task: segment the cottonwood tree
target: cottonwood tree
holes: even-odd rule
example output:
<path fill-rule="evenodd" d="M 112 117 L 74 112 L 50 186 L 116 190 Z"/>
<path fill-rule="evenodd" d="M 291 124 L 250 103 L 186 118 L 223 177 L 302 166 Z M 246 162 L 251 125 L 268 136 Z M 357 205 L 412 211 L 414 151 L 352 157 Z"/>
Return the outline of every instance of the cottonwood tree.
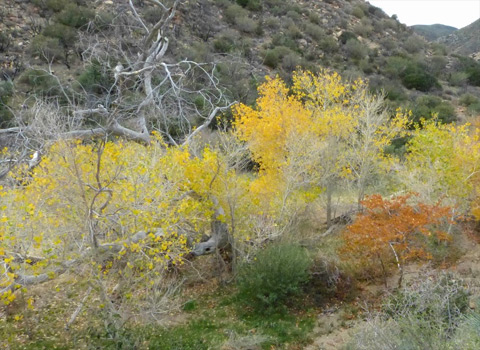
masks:
<path fill-rule="evenodd" d="M 433 203 L 441 200 L 446 204 L 455 208 L 459 214 L 468 214 L 472 208 L 472 201 L 476 198 L 475 191 L 479 176 L 480 152 L 479 129 L 466 125 L 441 124 L 434 120 L 416 126 L 413 136 L 407 145 L 407 152 L 405 164 L 399 170 L 399 176 L 405 188 L 415 191 L 421 196 L 422 200 L 428 203 Z"/>
<path fill-rule="evenodd" d="M 358 187 L 359 199 L 363 197 L 368 181 L 380 168 L 380 164 L 384 159 L 383 149 L 395 137 L 404 131 L 407 121 L 406 115 L 400 112 L 392 118 L 382 109 L 382 96 L 373 96 L 368 92 L 366 83 L 360 80 L 350 83 L 345 81 L 336 73 L 325 71 L 318 74 L 307 72 L 296 72 L 293 76 L 293 86 L 291 90 L 278 78 L 270 80 L 259 88 L 260 97 L 255 109 L 244 105 L 237 105 L 235 126 L 238 137 L 246 142 L 260 168 L 260 175 L 257 187 L 266 201 L 271 201 L 277 192 L 283 194 L 277 206 L 281 212 L 288 212 L 287 208 L 289 203 L 298 210 L 301 206 L 294 204 L 301 192 L 305 197 L 316 198 L 322 191 L 326 196 L 327 227 L 331 224 L 333 211 L 332 199 L 335 189 L 347 180 L 354 180 Z"/>
<path fill-rule="evenodd" d="M 154 24 L 146 23 L 141 12 L 131 0 L 124 4 L 115 4 L 115 15 L 111 26 L 99 33 L 93 24 L 81 41 L 81 49 L 84 62 L 105 75 L 107 84 L 96 86 L 92 91 L 79 84 L 80 94 L 54 74 L 53 64 L 40 70 L 57 85 L 58 96 L 41 99 L 16 113 L 18 125 L 0 131 L 1 135 L 15 138 L 18 151 L 4 152 L 3 174 L 12 173 L 10 185 L 3 190 L 0 241 L 0 255 L 3 268 L 0 295 L 6 303 L 15 299 L 15 292 L 31 285 L 46 282 L 67 272 L 73 272 L 92 281 L 87 293 L 98 292 L 105 308 L 114 318 L 121 313 L 120 306 L 115 305 L 113 294 L 124 296 L 124 302 L 137 292 L 144 297 L 162 289 L 157 284 L 165 269 L 180 264 L 186 254 L 200 255 L 211 253 L 229 244 L 223 199 L 217 196 L 216 183 L 231 183 L 220 175 L 232 175 L 214 152 L 203 151 L 196 157 L 189 153 L 188 146 L 229 104 L 214 74 L 215 65 L 184 60 L 177 62 L 168 57 L 169 37 L 179 1 L 163 2 L 152 0 L 147 2 L 162 13 Z M 208 179 L 198 172 L 207 164 Z M 212 237 L 205 242 L 199 242 L 199 237 L 208 234 Z M 112 289 L 111 281 L 116 278 L 122 282 Z M 163 312 L 161 306 L 150 313 Z M 109 279 L 111 269 L 117 273 Z M 110 141 L 115 137 L 121 137 L 115 142 Z"/>

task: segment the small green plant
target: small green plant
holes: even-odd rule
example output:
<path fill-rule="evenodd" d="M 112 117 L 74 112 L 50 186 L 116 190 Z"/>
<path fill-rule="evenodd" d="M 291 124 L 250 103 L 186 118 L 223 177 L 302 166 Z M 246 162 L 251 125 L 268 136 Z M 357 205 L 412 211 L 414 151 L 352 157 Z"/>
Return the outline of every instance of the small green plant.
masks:
<path fill-rule="evenodd" d="M 296 244 L 286 243 L 276 243 L 259 252 L 252 262 L 241 265 L 237 282 L 239 299 L 252 307 L 257 311 L 275 310 L 283 307 L 289 298 L 301 294 L 303 284 L 309 280 L 309 271 L 312 261 L 305 249 Z"/>
<path fill-rule="evenodd" d="M 10 99 L 13 95 L 13 85 L 11 81 L 0 81 L 0 127 L 5 127 L 8 123 L 12 117 L 12 113 L 8 107 L 8 103 Z"/>

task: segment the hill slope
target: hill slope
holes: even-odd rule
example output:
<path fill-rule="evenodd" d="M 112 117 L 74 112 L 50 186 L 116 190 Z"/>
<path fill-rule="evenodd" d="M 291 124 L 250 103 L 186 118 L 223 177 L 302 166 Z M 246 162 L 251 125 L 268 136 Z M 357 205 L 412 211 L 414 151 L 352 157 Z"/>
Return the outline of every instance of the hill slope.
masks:
<path fill-rule="evenodd" d="M 440 42 L 445 44 L 453 51 L 459 54 L 465 55 L 469 55 L 478 59 L 480 59 L 480 18 L 478 20 L 467 26 L 443 38 L 440 38 Z"/>
<path fill-rule="evenodd" d="M 445 25 L 439 24 L 435 24 L 431 25 L 414 25 L 410 27 L 418 34 L 424 37 L 429 41 L 433 41 L 443 36 L 446 36 L 453 33 L 458 30 L 457 28 Z"/>

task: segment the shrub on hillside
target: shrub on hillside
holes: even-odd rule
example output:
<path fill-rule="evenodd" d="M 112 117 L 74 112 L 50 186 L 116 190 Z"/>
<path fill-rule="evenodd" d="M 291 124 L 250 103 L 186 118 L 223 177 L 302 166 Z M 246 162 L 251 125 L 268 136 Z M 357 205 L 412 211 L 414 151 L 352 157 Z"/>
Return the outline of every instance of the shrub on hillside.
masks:
<path fill-rule="evenodd" d="M 426 71 L 426 68 L 419 64 L 415 63 L 410 63 L 400 75 L 400 77 L 404 86 L 409 89 L 414 89 L 425 92 L 432 90 L 430 89 L 441 87 L 436 78 L 432 75 Z"/>
<path fill-rule="evenodd" d="M 80 28 L 84 26 L 95 19 L 95 11 L 82 6 L 78 6 L 74 4 L 69 4 L 60 12 L 55 16 L 56 21 L 67 26 L 75 28 Z"/>
<path fill-rule="evenodd" d="M 111 75 L 99 63 L 93 63 L 87 67 L 83 73 L 79 76 L 77 81 L 80 86 L 80 88 L 88 93 L 100 94 L 104 93 L 110 89 L 114 82 Z"/>
<path fill-rule="evenodd" d="M 345 46 L 345 49 L 348 57 L 354 60 L 360 60 L 367 56 L 368 52 L 368 48 L 357 40 L 350 39 L 352 40 L 348 40 Z"/>
<path fill-rule="evenodd" d="M 353 33 L 349 31 L 343 31 L 341 35 L 339 36 L 339 40 L 342 44 L 346 44 L 349 40 L 358 40 L 356 35 Z"/>
<path fill-rule="evenodd" d="M 276 243 L 257 253 L 254 261 L 241 265 L 239 269 L 239 274 L 237 282 L 240 300 L 253 307 L 257 311 L 261 311 L 277 309 L 284 306 L 290 297 L 297 296 L 302 293 L 302 287 L 309 279 L 309 272 L 312 262 L 306 250 L 297 244 L 285 243 Z"/>
<path fill-rule="evenodd" d="M 248 15 L 248 11 L 243 8 L 239 5 L 235 4 L 233 4 L 227 8 L 224 12 L 225 17 L 227 21 L 228 22 L 232 24 L 236 24 L 237 18 L 247 17 Z"/>
<path fill-rule="evenodd" d="M 47 37 L 43 35 L 37 35 L 32 41 L 29 48 L 30 54 L 34 56 L 38 56 L 46 62 L 57 61 L 61 59 L 64 55 L 64 51 L 61 44 L 58 38 Z"/>
<path fill-rule="evenodd" d="M 236 2 L 243 7 L 249 9 L 247 10 L 256 11 L 260 11 L 262 8 L 262 2 L 259 0 L 237 0 Z"/>
<path fill-rule="evenodd" d="M 415 103 L 411 105 L 411 109 L 413 114 L 413 120 L 418 123 L 422 118 L 427 120 L 431 118 L 435 113 L 437 116 L 439 121 L 443 123 L 450 123 L 456 119 L 456 115 L 455 108 L 447 101 L 442 101 L 442 99 L 436 96 L 426 95 L 420 97 L 416 99 Z"/>
<path fill-rule="evenodd" d="M 272 68 L 276 68 L 284 57 L 294 52 L 290 48 L 283 46 L 279 46 L 272 49 L 268 50 L 264 53 L 264 64 L 269 67 Z"/>
<path fill-rule="evenodd" d="M 8 107 L 8 103 L 13 95 L 13 84 L 9 81 L 0 81 L 0 127 L 4 127 L 8 124 L 12 117 L 12 113 Z"/>

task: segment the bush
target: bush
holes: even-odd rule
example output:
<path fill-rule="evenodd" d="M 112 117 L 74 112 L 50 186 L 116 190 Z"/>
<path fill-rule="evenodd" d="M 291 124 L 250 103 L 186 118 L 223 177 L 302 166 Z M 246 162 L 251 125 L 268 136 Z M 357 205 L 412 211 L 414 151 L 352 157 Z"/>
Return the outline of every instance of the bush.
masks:
<path fill-rule="evenodd" d="M 356 35 L 353 33 L 349 31 L 343 31 L 341 35 L 339 36 L 339 40 L 342 44 L 346 44 L 348 41 L 353 40 L 358 40 Z"/>
<path fill-rule="evenodd" d="M 47 0 L 44 2 L 38 1 L 42 7 L 52 11 L 54 12 L 58 12 L 62 10 L 67 6 L 72 4 L 74 3 L 70 0 Z"/>
<path fill-rule="evenodd" d="M 400 75 L 402 82 L 405 87 L 409 89 L 414 89 L 425 92 L 429 91 L 435 87 L 440 87 L 440 85 L 435 77 L 427 72 L 425 68 L 419 64 L 410 63 L 406 68 Z"/>
<path fill-rule="evenodd" d="M 85 7 L 74 5 L 76 4 L 70 4 L 65 7 L 62 11 L 55 16 L 56 21 L 67 26 L 75 28 L 80 28 L 84 26 L 95 19 L 95 11 L 89 9 Z"/>
<path fill-rule="evenodd" d="M 228 22 L 232 24 L 236 24 L 237 18 L 247 17 L 248 13 L 245 9 L 240 6 L 236 4 L 234 4 L 230 6 L 223 12 L 227 21 Z"/>
<path fill-rule="evenodd" d="M 6 33 L 0 33 L 0 52 L 6 52 L 8 48 L 9 48 L 12 42 L 12 41 L 8 34 Z"/>
<path fill-rule="evenodd" d="M 425 45 L 425 42 L 420 38 L 416 36 L 412 36 L 408 38 L 404 44 L 404 47 L 407 52 L 412 53 L 410 54 L 416 53 L 423 49 Z"/>
<path fill-rule="evenodd" d="M 276 309 L 283 306 L 287 302 L 290 297 L 299 295 L 302 291 L 302 285 L 309 280 L 309 272 L 312 262 L 305 249 L 296 244 L 278 243 L 268 247 L 264 250 L 259 252 L 254 261 L 248 264 L 246 263 L 240 266 L 238 280 L 238 297 L 245 303 L 254 307 L 256 311 L 262 311 Z"/>
<path fill-rule="evenodd" d="M 39 69 L 30 69 L 22 74 L 22 75 L 19 79 L 20 82 L 28 85 L 32 88 L 34 93 L 44 97 L 51 96 L 61 96 L 62 92 L 58 82 L 55 78 L 44 71 Z"/>
<path fill-rule="evenodd" d="M 264 64 L 269 67 L 272 68 L 277 68 L 277 67 L 280 62 L 284 57 L 294 52 L 287 47 L 282 46 L 278 46 L 273 49 L 268 50 L 265 52 L 264 59 Z"/>
<path fill-rule="evenodd" d="M 309 23 L 306 24 L 305 32 L 314 40 L 318 42 L 319 41 L 323 38 L 325 37 L 325 33 L 323 29 L 319 26 L 315 24 Z"/>
<path fill-rule="evenodd" d="M 46 37 L 58 39 L 60 44 L 65 48 L 72 47 L 75 43 L 77 36 L 76 32 L 73 28 L 60 23 L 54 23 L 46 26 L 42 33 L 42 35 Z"/>
<path fill-rule="evenodd" d="M 346 51 L 348 57 L 354 60 L 360 60 L 365 57 L 368 53 L 368 48 L 366 47 L 361 43 L 357 40 L 354 40 L 350 39 L 352 40 L 348 40 L 345 46 Z"/>
<path fill-rule="evenodd" d="M 444 123 L 450 123 L 456 119 L 456 114 L 455 109 L 450 103 L 446 101 L 442 101 L 440 97 L 434 96 L 426 95 L 418 98 L 415 102 L 415 104 L 411 106 L 411 108 L 413 115 L 413 120 L 417 122 L 422 118 L 426 119 L 430 119 L 432 116 L 432 114 L 437 114 L 440 121 Z"/>
<path fill-rule="evenodd" d="M 35 56 L 37 55 L 43 60 L 47 62 L 60 60 L 59 59 L 64 55 L 64 51 L 60 43 L 59 39 L 55 38 L 47 37 L 42 35 L 38 35 L 32 39 L 29 49 L 30 53 Z"/>
<path fill-rule="evenodd" d="M 258 23 L 254 20 L 248 17 L 239 17 L 237 18 L 236 19 L 236 25 L 239 30 L 245 33 L 251 33 L 255 32 L 258 26 Z"/>
<path fill-rule="evenodd" d="M 101 94 L 107 92 L 114 82 L 111 75 L 106 71 L 102 67 L 99 63 L 93 63 L 85 69 L 85 71 L 78 77 L 78 82 L 82 89 L 88 93 Z"/>
<path fill-rule="evenodd" d="M 352 15 L 360 19 L 364 17 L 365 16 L 365 12 L 363 11 L 362 7 L 361 7 L 357 5 L 357 6 L 354 7 L 352 11 Z"/>
<path fill-rule="evenodd" d="M 463 106 L 467 107 L 473 104 L 475 104 L 479 102 L 479 99 L 476 97 L 470 94 L 464 94 L 460 97 L 459 102 L 462 106 Z"/>
<path fill-rule="evenodd" d="M 478 330 L 478 323 L 471 324 L 472 316 L 464 322 L 464 317 L 468 310 L 468 292 L 463 286 L 462 281 L 447 274 L 438 277 L 432 276 L 426 276 L 412 285 L 397 292 L 385 304 L 381 313 L 375 318 L 369 320 L 364 328 L 359 331 L 357 335 L 347 348 L 351 350 L 382 350 L 387 349 L 410 350 L 416 349 L 429 350 L 476 349 L 479 347 L 454 346 L 456 344 L 463 344 L 476 338 L 474 344 L 479 344 L 477 332 L 473 337 L 472 330 Z"/>
<path fill-rule="evenodd" d="M 0 127 L 5 127 L 12 118 L 12 113 L 8 107 L 8 103 L 10 99 L 13 95 L 13 84 L 9 81 L 0 81 Z"/>
<path fill-rule="evenodd" d="M 222 53 L 227 53 L 231 51 L 232 51 L 235 46 L 235 38 L 229 35 L 221 35 L 213 41 L 213 45 L 215 52 Z"/>
<path fill-rule="evenodd" d="M 241 6 L 246 8 L 252 11 L 259 11 L 262 9 L 262 5 L 260 0 L 237 0 L 237 4 L 241 5 Z"/>

